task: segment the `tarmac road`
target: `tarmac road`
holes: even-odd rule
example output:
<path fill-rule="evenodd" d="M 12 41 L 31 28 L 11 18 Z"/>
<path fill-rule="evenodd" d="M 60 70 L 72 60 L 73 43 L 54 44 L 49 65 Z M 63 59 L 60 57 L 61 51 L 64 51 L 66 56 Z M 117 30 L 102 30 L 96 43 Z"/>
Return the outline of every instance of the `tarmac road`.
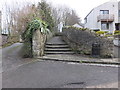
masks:
<path fill-rule="evenodd" d="M 6 72 L 3 72 L 2 76 L 2 82 L 3 88 L 118 88 L 118 68 L 114 67 L 108 67 L 96 66 L 92 66 L 80 64 L 74 64 L 61 62 L 45 61 L 37 61 L 39 62 L 35 62 L 27 64 L 15 69 L 10 70 Z"/>
<path fill-rule="evenodd" d="M 21 56 L 21 55 L 20 51 L 22 47 L 22 43 L 15 43 L 14 45 L 2 49 L 2 62 L 3 66 L 2 79 L 2 87 L 5 88 L 99 88 L 118 88 L 118 74 L 120 71 L 117 70 L 119 70 L 118 67 L 110 67 L 94 65 L 77 64 L 64 62 L 45 61 L 35 61 L 32 59 L 23 59 Z"/>

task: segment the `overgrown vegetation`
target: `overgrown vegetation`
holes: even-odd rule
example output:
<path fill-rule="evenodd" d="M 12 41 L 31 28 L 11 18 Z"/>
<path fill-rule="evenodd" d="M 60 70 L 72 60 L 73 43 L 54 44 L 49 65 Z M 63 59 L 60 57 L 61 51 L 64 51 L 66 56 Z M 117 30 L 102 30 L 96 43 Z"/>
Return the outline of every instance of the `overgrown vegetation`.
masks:
<path fill-rule="evenodd" d="M 59 10 L 58 11 L 55 7 L 53 10 L 53 6 L 52 6 L 44 0 L 40 0 L 42 1 L 37 4 L 31 4 L 23 5 L 22 7 L 18 7 L 18 8 L 11 9 L 11 7 L 7 7 L 7 4 L 6 7 L 7 8 L 6 11 L 7 18 L 6 23 L 7 21 L 6 25 L 4 25 L 8 31 L 9 29 L 9 37 L 11 37 L 13 35 L 18 35 L 16 36 L 22 35 L 22 39 L 24 40 L 24 49 L 25 57 L 32 57 L 32 37 L 34 32 L 39 29 L 42 32 L 40 33 L 46 34 L 53 31 L 54 30 L 58 30 L 54 27 L 57 27 L 60 22 L 63 22 L 64 25 L 72 25 L 76 23 L 79 23 L 80 21 L 79 17 L 77 16 L 76 12 L 68 7 L 59 8 Z M 60 9 L 60 14 L 59 12 Z M 58 13 L 55 13 L 56 12 Z"/>
<path fill-rule="evenodd" d="M 32 41 L 33 35 L 35 31 L 36 30 L 40 30 L 41 33 L 46 34 L 50 32 L 48 28 L 47 30 L 47 26 L 49 26 L 43 21 L 39 19 L 36 19 L 32 21 L 28 24 L 26 31 L 23 33 L 22 37 L 23 35 L 24 45 L 24 57 L 32 57 Z"/>
<path fill-rule="evenodd" d="M 51 29 L 51 32 L 54 25 L 54 19 L 53 21 L 49 6 L 45 1 L 41 1 L 43 2 L 39 3 L 37 7 L 33 6 L 32 10 L 34 7 L 35 12 L 30 14 L 32 15 L 31 21 L 30 21 L 26 23 L 27 25 L 26 30 L 23 32 L 22 37 L 24 41 L 24 45 L 23 49 L 24 51 L 23 50 L 24 54 L 24 57 L 33 57 L 32 48 L 32 41 L 33 35 L 36 29 L 37 30 L 41 30 L 39 31 L 43 34 L 48 34 L 50 31 Z"/>
<path fill-rule="evenodd" d="M 4 28 L 9 31 L 9 36 L 15 35 L 19 35 L 25 32 L 26 29 L 29 22 L 30 22 L 35 18 L 39 18 L 47 23 L 49 29 L 52 31 L 54 26 L 54 21 L 51 10 L 51 6 L 44 0 L 43 0 L 37 4 L 33 4 L 27 3 L 20 7 L 13 8 L 8 6 L 9 5 L 4 6 L 6 7 L 6 22 L 4 24 L 5 27 Z M 17 1 L 16 4 L 18 4 Z"/>
<path fill-rule="evenodd" d="M 47 30 L 47 26 L 49 26 L 43 21 L 39 19 L 36 19 L 32 21 L 28 24 L 26 31 L 23 33 L 23 38 L 25 41 L 31 38 L 32 38 L 33 34 L 35 31 L 35 30 L 39 30 L 38 29 L 44 34 L 46 34 L 50 32 L 48 28 Z"/>

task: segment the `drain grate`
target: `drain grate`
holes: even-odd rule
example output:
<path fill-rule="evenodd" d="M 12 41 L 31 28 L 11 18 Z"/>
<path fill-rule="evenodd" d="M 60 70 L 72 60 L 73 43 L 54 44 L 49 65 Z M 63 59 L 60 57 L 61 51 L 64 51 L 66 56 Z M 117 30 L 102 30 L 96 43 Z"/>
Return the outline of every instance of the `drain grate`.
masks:
<path fill-rule="evenodd" d="M 62 88 L 84 88 L 85 86 L 85 82 L 74 82 L 72 83 L 68 83 L 62 86 Z"/>
<path fill-rule="evenodd" d="M 85 84 L 85 82 L 75 82 L 73 83 L 69 83 L 65 85 L 74 85 Z"/>

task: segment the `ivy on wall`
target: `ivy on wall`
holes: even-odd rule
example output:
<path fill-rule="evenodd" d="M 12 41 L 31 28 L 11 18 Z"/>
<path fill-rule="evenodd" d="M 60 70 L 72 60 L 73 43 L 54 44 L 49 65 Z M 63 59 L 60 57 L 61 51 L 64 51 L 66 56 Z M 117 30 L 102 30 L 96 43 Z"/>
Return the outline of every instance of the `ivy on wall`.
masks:
<path fill-rule="evenodd" d="M 43 21 L 39 19 L 35 19 L 29 23 L 26 30 L 23 34 L 22 36 L 24 41 L 24 45 L 23 50 L 24 54 L 22 55 L 25 57 L 33 57 L 32 50 L 32 38 L 35 31 L 36 30 L 41 30 L 39 31 L 43 34 L 47 34 L 50 33 L 50 30 L 46 28 L 49 26 Z"/>

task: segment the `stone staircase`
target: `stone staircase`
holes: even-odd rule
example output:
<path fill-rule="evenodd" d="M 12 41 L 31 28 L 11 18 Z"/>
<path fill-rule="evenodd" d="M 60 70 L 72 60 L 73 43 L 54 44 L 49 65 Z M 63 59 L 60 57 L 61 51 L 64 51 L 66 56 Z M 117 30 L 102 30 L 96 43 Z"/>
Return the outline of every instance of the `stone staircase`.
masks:
<path fill-rule="evenodd" d="M 68 45 L 61 39 L 61 36 L 56 36 L 54 37 L 46 43 L 45 48 L 45 55 L 49 55 L 58 54 L 74 54 L 74 52 L 72 52 L 72 51 Z"/>

